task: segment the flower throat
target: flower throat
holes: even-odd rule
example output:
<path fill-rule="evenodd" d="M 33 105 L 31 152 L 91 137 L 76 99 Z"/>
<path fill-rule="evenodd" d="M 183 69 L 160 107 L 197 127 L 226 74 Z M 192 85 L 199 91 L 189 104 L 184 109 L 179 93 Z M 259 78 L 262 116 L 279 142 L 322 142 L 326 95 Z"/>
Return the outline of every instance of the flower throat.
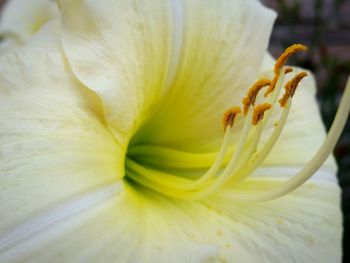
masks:
<path fill-rule="evenodd" d="M 308 75 L 305 71 L 297 74 L 284 85 L 284 92 L 280 97 L 285 75 L 293 73 L 293 69 L 284 66 L 290 56 L 298 52 L 306 51 L 307 47 L 300 44 L 294 44 L 286 49 L 277 60 L 274 67 L 274 75 L 272 79 L 261 79 L 253 84 L 242 101 L 242 106 L 233 106 L 225 112 L 222 120 L 224 133 L 222 145 L 208 170 L 195 179 L 190 179 L 154 169 L 134 161 L 132 157 L 143 155 L 156 157 L 164 156 L 173 161 L 175 167 L 182 167 L 182 163 L 191 162 L 191 154 L 164 147 L 143 145 L 132 147 L 129 151 L 126 160 L 126 176 L 133 181 L 164 195 L 183 200 L 197 200 L 205 198 L 217 192 L 230 183 L 230 195 L 239 201 L 268 201 L 282 196 L 292 191 L 303 184 L 307 180 L 318 170 L 332 152 L 346 122 L 350 107 L 350 81 L 347 85 L 335 118 L 326 139 L 310 161 L 305 165 L 303 169 L 287 180 L 274 188 L 260 191 L 244 191 L 235 189 L 234 186 L 241 182 L 252 174 L 260 165 L 272 150 L 278 139 L 287 120 L 292 104 L 292 99 L 300 82 Z M 262 134 L 275 109 L 279 112 L 279 117 L 268 139 L 261 145 Z M 238 143 L 232 153 L 229 149 L 231 145 L 231 137 L 234 132 L 240 133 Z M 234 125 L 236 118 L 243 118 L 243 128 L 236 131 Z M 265 87 L 264 102 L 256 105 L 257 97 Z"/>

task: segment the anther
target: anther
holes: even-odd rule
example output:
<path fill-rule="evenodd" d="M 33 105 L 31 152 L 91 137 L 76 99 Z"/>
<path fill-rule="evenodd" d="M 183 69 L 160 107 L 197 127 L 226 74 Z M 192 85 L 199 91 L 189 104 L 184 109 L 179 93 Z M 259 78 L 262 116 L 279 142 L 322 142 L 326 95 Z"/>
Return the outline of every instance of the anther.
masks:
<path fill-rule="evenodd" d="M 256 98 L 260 90 L 266 86 L 272 85 L 271 84 L 271 80 L 265 79 L 260 79 L 262 80 L 258 80 L 248 91 L 246 95 L 243 99 L 242 104 L 243 102 L 243 111 L 244 115 L 246 115 L 250 106 L 255 104 Z"/>
<path fill-rule="evenodd" d="M 227 127 L 229 126 L 233 127 L 235 118 L 236 118 L 237 114 L 241 113 L 241 108 L 237 106 L 235 106 L 226 111 L 224 115 L 223 120 L 224 131 L 226 131 Z"/>
<path fill-rule="evenodd" d="M 168 164 L 164 166 L 184 169 L 188 167 L 199 168 L 209 167 L 207 171 L 194 180 L 187 178 L 179 177 L 175 174 L 159 171 L 148 167 L 144 167 L 131 159 L 126 158 L 126 173 L 129 178 L 142 185 L 167 196 L 185 200 L 198 200 L 208 197 L 229 183 L 231 188 L 243 181 L 255 171 L 265 159 L 273 148 L 277 141 L 287 120 L 292 104 L 290 103 L 300 82 L 307 75 L 306 71 L 299 73 L 284 85 L 285 92 L 279 100 L 280 106 L 285 107 L 278 120 L 271 120 L 277 124 L 271 135 L 263 145 L 261 145 L 261 136 L 266 124 L 270 122 L 271 114 L 275 106 L 282 87 L 284 74 L 294 71 L 290 67 L 282 68 L 291 55 L 297 52 L 307 50 L 304 45 L 292 45 L 277 60 L 274 70 L 274 80 L 259 80 L 250 89 L 243 100 L 243 111 L 248 111 L 242 128 L 236 131 L 239 135 L 238 142 L 231 150 L 230 146 L 233 133 L 231 132 L 236 118 L 241 111 L 241 107 L 233 107 L 226 111 L 223 117 L 223 123 L 225 132 L 222 145 L 214 158 L 211 153 L 191 153 L 159 146 L 142 145 L 130 150 L 128 156 L 134 149 L 133 154 L 140 154 L 144 155 L 152 154 L 161 158 L 151 158 L 157 166 L 160 159 L 163 167 L 165 160 Z M 275 188 L 263 189 L 259 191 L 245 191 L 241 188 L 231 189 L 228 193 L 230 197 L 238 201 L 265 201 L 275 199 L 292 191 L 301 185 L 319 169 L 332 151 L 346 123 L 350 107 L 350 79 L 349 79 L 335 119 L 325 141 L 311 160 L 298 173 Z M 275 90 L 274 94 L 267 100 L 271 103 L 265 103 L 255 106 L 257 95 L 262 88 L 270 85 L 268 93 Z M 194 165 L 193 160 L 196 160 Z"/>
<path fill-rule="evenodd" d="M 293 72 L 293 68 L 289 67 L 287 67 L 284 72 L 286 74 Z"/>
<path fill-rule="evenodd" d="M 297 87 L 300 82 L 307 74 L 306 72 L 302 72 L 294 76 L 294 78 L 287 82 L 284 88 L 285 90 L 285 92 L 282 97 L 279 101 L 281 107 L 285 107 L 286 103 L 287 103 L 288 99 L 293 97 L 295 93 Z"/>
<path fill-rule="evenodd" d="M 267 110 L 271 109 L 272 105 L 268 103 L 264 103 L 264 104 L 259 105 L 254 108 L 254 110 L 252 120 L 252 125 L 254 125 L 254 126 L 258 124 L 258 122 L 262 120 L 264 116 L 264 114 Z"/>
<path fill-rule="evenodd" d="M 265 93 L 264 95 L 265 97 L 274 91 L 277 81 L 279 77 L 281 68 L 282 68 L 289 58 L 292 55 L 298 52 L 305 51 L 307 50 L 307 47 L 301 44 L 294 44 L 286 49 L 279 57 L 276 62 L 274 68 L 274 77 L 271 84 L 269 88 Z"/>

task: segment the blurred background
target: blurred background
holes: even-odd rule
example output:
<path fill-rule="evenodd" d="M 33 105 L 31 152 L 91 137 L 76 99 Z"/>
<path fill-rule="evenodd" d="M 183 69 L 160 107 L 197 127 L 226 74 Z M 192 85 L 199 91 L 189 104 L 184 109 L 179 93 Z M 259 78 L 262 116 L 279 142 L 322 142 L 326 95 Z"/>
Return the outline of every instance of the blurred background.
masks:
<path fill-rule="evenodd" d="M 273 32 L 270 44 L 270 52 L 276 57 L 287 47 L 293 43 L 299 43 L 306 44 L 311 49 L 303 56 L 296 56 L 291 58 L 291 64 L 301 66 L 311 70 L 315 75 L 317 80 L 318 92 L 317 96 L 319 103 L 321 112 L 325 126 L 329 129 L 335 114 L 340 99 L 347 80 L 350 74 L 350 0 L 261 0 L 265 4 L 278 12 L 278 17 Z M 335 149 L 335 154 L 339 168 L 338 176 L 340 184 L 342 188 L 342 206 L 344 221 L 343 254 L 344 252 L 343 262 L 350 262 L 350 121 L 348 121 L 345 129 Z"/>
<path fill-rule="evenodd" d="M 300 55 L 292 57 L 291 64 L 300 66 L 311 70 L 316 76 L 318 87 L 318 92 L 317 96 L 325 125 L 328 130 L 333 119 L 346 82 L 350 72 L 350 0 L 260 0 L 267 6 L 277 11 L 279 15 L 275 25 L 271 39 L 270 48 L 270 52 L 276 57 L 287 47 L 293 43 L 300 43 L 308 45 L 311 50 L 304 55 Z M 340 184 L 342 188 L 342 206 L 344 218 L 344 232 L 343 245 L 344 257 L 343 262 L 350 262 L 350 123 L 349 121 L 335 150 L 335 154 L 339 167 L 338 175 Z M 6 0 L 0 0 L 0 9 L 3 4 Z"/>

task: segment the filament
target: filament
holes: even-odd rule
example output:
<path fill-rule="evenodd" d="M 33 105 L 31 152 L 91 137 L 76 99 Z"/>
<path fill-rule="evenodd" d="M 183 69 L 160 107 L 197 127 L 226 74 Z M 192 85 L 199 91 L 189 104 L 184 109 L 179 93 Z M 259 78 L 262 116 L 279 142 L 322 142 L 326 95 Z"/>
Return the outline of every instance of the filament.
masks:
<path fill-rule="evenodd" d="M 202 199 L 214 194 L 230 183 L 230 190 L 226 194 L 238 201 L 265 201 L 277 198 L 290 192 L 301 185 L 317 171 L 331 153 L 345 124 L 350 108 L 350 79 L 348 82 L 336 116 L 326 140 L 311 160 L 305 166 L 302 170 L 280 185 L 275 188 L 261 191 L 243 191 L 235 189 L 236 185 L 247 178 L 253 173 L 266 158 L 275 145 L 287 121 L 292 104 L 292 100 L 298 86 L 302 79 L 307 76 L 306 72 L 298 73 L 285 84 L 283 96 L 279 98 L 283 87 L 284 75 L 294 72 L 292 68 L 283 66 L 293 53 L 307 50 L 305 46 L 297 44 L 286 49 L 277 60 L 274 69 L 274 76 L 272 80 L 262 79 L 255 82 L 242 100 L 243 114 L 241 114 L 241 107 L 235 106 L 226 111 L 223 117 L 224 135 L 222 144 L 217 154 L 213 153 L 189 153 L 161 146 L 147 145 L 142 145 L 130 147 L 125 163 L 127 176 L 132 180 L 159 193 L 172 197 L 185 200 L 195 200 Z M 167 169 L 160 171 L 158 166 L 162 166 L 183 169 L 189 169 L 209 167 L 202 175 L 195 179 L 188 178 L 169 173 Z M 261 138 L 266 126 L 273 121 L 275 122 L 274 128 L 267 140 L 261 145 Z M 255 106 L 258 93 L 267 86 L 265 94 L 265 102 Z M 237 131 L 234 126 L 236 118 L 244 118 L 243 128 Z M 231 143 L 233 133 L 237 133 L 238 143 L 233 147 Z M 275 110 L 280 112 L 278 120 L 270 120 Z M 134 161 L 140 158 L 143 162 Z"/>

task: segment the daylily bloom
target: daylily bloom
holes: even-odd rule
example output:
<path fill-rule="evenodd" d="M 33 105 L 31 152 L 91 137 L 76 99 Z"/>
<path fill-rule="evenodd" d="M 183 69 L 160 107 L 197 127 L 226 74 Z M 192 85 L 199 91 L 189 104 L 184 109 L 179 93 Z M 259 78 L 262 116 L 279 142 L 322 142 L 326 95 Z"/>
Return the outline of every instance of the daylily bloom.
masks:
<path fill-rule="evenodd" d="M 333 158 L 328 158 L 348 116 L 350 104 L 350 84 L 346 89 L 332 128 L 326 137 L 314 97 L 315 87 L 311 72 L 284 66 L 290 56 L 306 51 L 306 47 L 299 44 L 290 46 L 275 62 L 265 51 L 276 14 L 256 1 L 156 0 L 149 1 L 113 0 L 60 0 L 60 16 L 48 22 L 24 47 L 3 54 L 0 59 L 0 262 L 308 262 L 341 262 L 341 227 L 340 192 L 335 175 L 336 167 Z"/>

